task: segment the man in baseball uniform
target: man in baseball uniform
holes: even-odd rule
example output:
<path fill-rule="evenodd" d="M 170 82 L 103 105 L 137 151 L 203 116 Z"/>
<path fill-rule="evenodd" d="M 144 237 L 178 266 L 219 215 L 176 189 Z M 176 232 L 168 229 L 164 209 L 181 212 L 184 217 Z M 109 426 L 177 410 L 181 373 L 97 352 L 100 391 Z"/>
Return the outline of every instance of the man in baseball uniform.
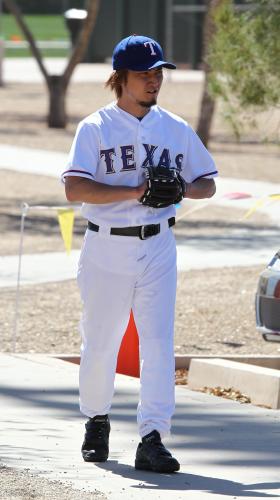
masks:
<path fill-rule="evenodd" d="M 99 462 L 107 460 L 109 452 L 109 414 L 113 395 L 115 372 L 119 348 L 132 309 L 139 337 L 140 353 L 140 394 L 137 416 L 138 427 L 141 440 L 136 451 L 135 468 L 162 472 L 174 472 L 180 469 L 179 463 L 164 446 L 161 439 L 169 433 L 174 409 L 174 356 L 173 345 L 176 284 L 176 249 L 172 226 L 175 222 L 175 204 L 183 197 L 195 199 L 212 197 L 215 192 L 214 177 L 217 173 L 214 161 L 192 128 L 181 118 L 157 106 L 157 99 L 163 79 L 162 68 L 176 69 L 173 64 L 165 61 L 160 45 L 154 40 L 145 36 L 132 35 L 119 42 L 113 52 L 113 72 L 106 84 L 115 92 L 117 100 L 90 115 L 79 124 L 70 153 L 68 166 L 64 175 L 66 196 L 69 202 L 82 202 L 82 213 L 88 222 L 78 268 L 78 281 L 83 307 L 81 325 L 80 410 L 88 418 L 82 452 L 85 461 Z"/>

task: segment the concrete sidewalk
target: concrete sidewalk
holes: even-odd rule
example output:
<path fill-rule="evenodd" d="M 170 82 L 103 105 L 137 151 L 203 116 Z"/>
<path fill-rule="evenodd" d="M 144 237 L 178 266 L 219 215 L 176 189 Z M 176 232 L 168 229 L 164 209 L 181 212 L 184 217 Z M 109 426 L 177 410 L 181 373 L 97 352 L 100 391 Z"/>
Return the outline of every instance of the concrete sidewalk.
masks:
<path fill-rule="evenodd" d="M 43 83 L 44 79 L 34 58 L 5 58 L 3 62 L 3 76 L 4 82 L 35 83 Z M 104 83 L 108 78 L 112 71 L 111 61 L 107 63 L 81 63 L 76 66 L 73 76 L 71 80 L 76 83 L 87 82 Z M 197 70 L 186 70 L 178 69 L 174 72 L 168 70 L 165 77 L 168 81 L 185 82 L 202 82 L 204 78 L 204 72 Z M 67 58 L 44 58 L 44 62 L 48 70 L 52 74 L 62 74 L 67 63 Z"/>
<path fill-rule="evenodd" d="M 58 179 L 63 171 L 64 171 L 67 160 L 67 155 L 64 153 L 45 150 L 12 146 L 4 144 L 0 144 L 0 169 L 3 169 L 38 175 L 45 175 L 49 177 L 54 177 Z"/>
<path fill-rule="evenodd" d="M 260 242 L 258 238 L 255 242 L 251 241 L 247 248 L 238 248 L 238 238 L 235 234 L 235 245 L 232 249 L 232 239 L 230 238 L 226 241 L 207 242 L 204 238 L 203 246 L 201 246 L 200 241 L 190 241 L 186 240 L 185 243 L 177 244 L 177 268 L 179 272 L 189 271 L 195 269 L 202 269 L 243 266 L 266 265 L 279 248 L 278 243 L 279 238 L 278 233 L 273 236 L 268 232 L 264 243 Z M 69 256 L 64 252 L 49 252 L 37 254 L 23 254 L 21 264 L 21 270 L 20 281 L 21 285 L 30 285 L 34 284 L 55 282 L 73 279 L 76 279 L 80 250 L 72 250 Z M 17 283 L 19 260 L 18 254 L 9 256 L 0 256 L 0 288 L 15 287 Z M 211 244 L 216 247 L 220 244 L 220 248 L 211 248 Z M 266 234 L 262 232 L 262 239 Z"/>
<path fill-rule="evenodd" d="M 136 409 L 138 398 L 139 380 L 120 375 L 116 376 L 116 390 L 111 415 L 112 430 L 109 461 L 103 464 L 87 464 L 82 461 L 80 453 L 84 419 L 78 410 L 78 366 L 44 355 L 18 355 L 0 354 L 1 383 L 0 393 L 1 413 L 1 459 L 4 464 L 19 469 L 28 468 L 30 472 L 87 491 L 101 490 L 110 500 L 154 498 L 165 500 L 169 498 L 176 500 L 187 498 L 193 500 L 236 498 L 280 498 L 280 480 L 279 476 L 280 456 L 279 412 L 238 403 L 197 392 L 193 392 L 182 386 L 176 386 L 176 411 L 173 423 L 172 437 L 165 442 L 181 463 L 181 472 L 171 475 L 134 470 L 134 458 L 138 440 L 136 421 Z"/>

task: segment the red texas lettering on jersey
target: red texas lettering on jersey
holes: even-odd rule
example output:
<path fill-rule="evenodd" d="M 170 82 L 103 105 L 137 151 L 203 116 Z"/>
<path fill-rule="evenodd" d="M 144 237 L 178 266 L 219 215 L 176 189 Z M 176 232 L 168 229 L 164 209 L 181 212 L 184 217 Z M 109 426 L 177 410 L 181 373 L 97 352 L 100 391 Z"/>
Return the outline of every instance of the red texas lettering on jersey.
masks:
<path fill-rule="evenodd" d="M 175 156 L 174 161 L 171 157 L 169 148 L 163 148 L 158 157 L 157 165 L 155 165 L 155 161 L 154 157 L 155 153 L 158 149 L 159 146 L 156 146 L 147 144 L 143 144 L 146 156 L 141 166 L 144 167 L 149 166 L 160 166 L 168 168 L 172 167 L 179 171 L 182 171 L 182 166 L 183 154 L 180 153 Z M 134 145 L 126 145 L 124 146 L 120 146 L 120 152 L 119 156 L 122 163 L 122 167 L 120 171 L 131 171 L 136 170 L 136 165 L 134 155 Z M 109 149 L 104 149 L 100 151 L 100 158 L 103 158 L 106 166 L 106 174 L 112 174 L 116 173 L 114 166 L 114 161 L 118 156 L 114 147 Z"/>

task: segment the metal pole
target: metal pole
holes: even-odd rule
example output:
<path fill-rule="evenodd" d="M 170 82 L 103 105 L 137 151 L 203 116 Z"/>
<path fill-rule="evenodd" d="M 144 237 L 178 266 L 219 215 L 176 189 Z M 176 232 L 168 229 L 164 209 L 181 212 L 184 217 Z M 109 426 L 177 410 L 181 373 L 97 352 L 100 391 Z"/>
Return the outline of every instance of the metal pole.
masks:
<path fill-rule="evenodd" d="M 17 286 L 16 290 L 15 309 L 14 321 L 13 336 L 13 343 L 12 341 L 13 347 L 12 352 L 15 353 L 16 351 L 16 344 L 18 332 L 19 307 L 20 289 L 21 266 L 23 247 L 24 224 L 27 213 L 29 207 L 27 203 L 21 203 L 21 224 L 20 233 L 19 256 L 18 263 Z"/>

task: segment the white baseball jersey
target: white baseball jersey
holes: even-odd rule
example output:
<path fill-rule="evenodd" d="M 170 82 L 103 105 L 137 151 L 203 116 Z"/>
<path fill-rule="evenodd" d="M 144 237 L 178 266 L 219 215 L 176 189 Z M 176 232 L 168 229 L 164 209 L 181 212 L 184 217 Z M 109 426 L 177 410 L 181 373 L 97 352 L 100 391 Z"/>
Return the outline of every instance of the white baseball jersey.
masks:
<path fill-rule="evenodd" d="M 217 175 L 216 166 L 211 156 L 194 131 L 183 119 L 156 105 L 140 120 L 120 108 L 117 104 L 113 102 L 90 115 L 80 122 L 72 146 L 66 172 L 62 173 L 63 178 L 67 176 L 78 176 L 87 178 L 104 184 L 135 187 L 141 184 L 145 179 L 145 167 L 151 165 L 177 169 L 187 182 L 192 182 L 200 178 L 211 178 Z M 175 205 L 166 208 L 156 209 L 144 206 L 136 200 L 131 200 L 116 203 L 98 204 L 83 203 L 82 212 L 85 218 L 101 226 L 118 227 L 134 226 L 161 222 L 175 215 Z"/>

